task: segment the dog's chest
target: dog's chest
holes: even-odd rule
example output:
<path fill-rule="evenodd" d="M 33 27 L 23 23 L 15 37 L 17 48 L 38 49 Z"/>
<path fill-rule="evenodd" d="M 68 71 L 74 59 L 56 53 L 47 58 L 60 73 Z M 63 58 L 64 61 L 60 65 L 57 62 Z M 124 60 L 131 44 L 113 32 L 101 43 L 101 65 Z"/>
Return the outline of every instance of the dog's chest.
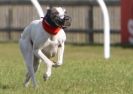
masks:
<path fill-rule="evenodd" d="M 57 52 L 59 45 L 62 45 L 56 40 L 52 40 L 49 38 L 46 42 L 42 50 L 45 55 L 50 58 L 51 57 L 55 56 L 57 53 Z"/>
<path fill-rule="evenodd" d="M 65 35 L 64 35 L 60 33 L 59 35 L 53 36 L 49 36 L 48 40 L 45 42 L 43 50 L 43 54 L 44 52 L 47 57 L 52 57 L 56 55 L 57 53 L 58 48 L 62 46 L 62 45 L 65 41 Z"/>
<path fill-rule="evenodd" d="M 53 47 L 57 47 L 61 45 L 63 44 L 61 43 L 64 43 L 66 39 L 66 35 L 63 29 L 62 29 L 55 35 L 51 35 L 47 33 L 48 34 L 47 37 L 47 41 L 44 43 L 47 45 L 52 45 Z"/>

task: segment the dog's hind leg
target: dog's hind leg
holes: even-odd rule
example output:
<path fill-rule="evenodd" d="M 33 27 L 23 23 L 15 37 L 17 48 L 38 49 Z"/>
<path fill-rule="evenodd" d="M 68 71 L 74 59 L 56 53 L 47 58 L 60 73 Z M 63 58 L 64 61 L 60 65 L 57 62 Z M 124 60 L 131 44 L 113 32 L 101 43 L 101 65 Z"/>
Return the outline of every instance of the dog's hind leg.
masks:
<path fill-rule="evenodd" d="M 30 78 L 30 76 L 34 87 L 36 86 L 36 82 L 34 74 L 33 62 L 34 58 L 33 51 L 32 52 L 33 49 L 31 43 L 26 40 L 20 39 L 20 48 L 25 61 L 25 64 L 27 68 L 28 72 L 26 76 L 26 78 L 24 84 L 27 88 Z"/>
<path fill-rule="evenodd" d="M 36 73 L 38 69 L 39 65 L 39 58 L 37 58 L 34 54 L 34 63 L 33 61 L 34 72 Z"/>
<path fill-rule="evenodd" d="M 33 65 L 35 74 L 38 69 L 39 65 L 39 60 L 35 55 L 34 58 Z M 29 72 L 26 73 L 26 78 L 24 83 L 26 87 L 28 86 L 29 82 L 29 81 L 31 78 Z"/>
<path fill-rule="evenodd" d="M 24 86 L 27 87 L 28 87 L 30 78 L 31 78 L 29 74 L 29 72 L 27 72 L 25 77 L 26 77 L 25 81 L 24 82 Z"/>

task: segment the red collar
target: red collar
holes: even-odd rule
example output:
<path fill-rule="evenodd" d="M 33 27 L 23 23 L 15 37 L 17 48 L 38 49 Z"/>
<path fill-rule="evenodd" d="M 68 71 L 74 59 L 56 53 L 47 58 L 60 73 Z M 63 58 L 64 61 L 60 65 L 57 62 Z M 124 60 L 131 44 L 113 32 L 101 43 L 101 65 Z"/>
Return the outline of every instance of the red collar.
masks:
<path fill-rule="evenodd" d="M 42 20 L 42 26 L 45 30 L 47 32 L 52 35 L 56 35 L 61 29 L 60 27 L 54 27 L 47 23 L 45 19 L 43 22 Z"/>

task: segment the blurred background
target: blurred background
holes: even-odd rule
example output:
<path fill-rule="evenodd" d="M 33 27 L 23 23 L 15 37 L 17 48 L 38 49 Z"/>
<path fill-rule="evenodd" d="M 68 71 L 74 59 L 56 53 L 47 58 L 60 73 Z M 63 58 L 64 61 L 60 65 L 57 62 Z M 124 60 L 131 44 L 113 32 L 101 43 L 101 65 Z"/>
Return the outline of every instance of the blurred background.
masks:
<path fill-rule="evenodd" d="M 67 12 L 72 18 L 72 26 L 68 29 L 66 30 L 67 38 L 67 43 L 76 44 L 103 44 L 103 16 L 100 8 L 96 0 L 39 0 L 40 3 L 44 11 L 45 14 L 46 12 L 46 7 L 51 5 L 54 6 L 62 6 L 66 8 Z M 18 41 L 19 37 L 25 26 L 26 26 L 33 20 L 39 19 L 39 17 L 36 10 L 30 1 L 31 0 L 0 0 L 0 42 L 13 41 Z M 122 44 L 121 29 L 121 5 L 120 0 L 104 0 L 108 8 L 109 13 L 110 17 L 111 33 L 111 44 Z M 125 42 L 125 44 L 129 43 L 130 42 Z"/>

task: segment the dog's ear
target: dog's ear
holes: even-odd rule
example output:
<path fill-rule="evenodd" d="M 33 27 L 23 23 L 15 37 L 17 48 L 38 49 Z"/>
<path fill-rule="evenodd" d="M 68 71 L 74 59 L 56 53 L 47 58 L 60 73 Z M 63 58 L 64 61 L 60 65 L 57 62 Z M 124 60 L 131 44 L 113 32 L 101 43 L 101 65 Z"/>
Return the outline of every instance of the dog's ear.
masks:
<path fill-rule="evenodd" d="M 47 10 L 45 17 L 49 17 L 50 15 L 50 7 L 49 6 L 46 8 Z"/>
<path fill-rule="evenodd" d="M 51 12 L 51 10 L 53 7 L 52 6 L 48 6 L 46 7 L 47 11 L 47 12 Z"/>

